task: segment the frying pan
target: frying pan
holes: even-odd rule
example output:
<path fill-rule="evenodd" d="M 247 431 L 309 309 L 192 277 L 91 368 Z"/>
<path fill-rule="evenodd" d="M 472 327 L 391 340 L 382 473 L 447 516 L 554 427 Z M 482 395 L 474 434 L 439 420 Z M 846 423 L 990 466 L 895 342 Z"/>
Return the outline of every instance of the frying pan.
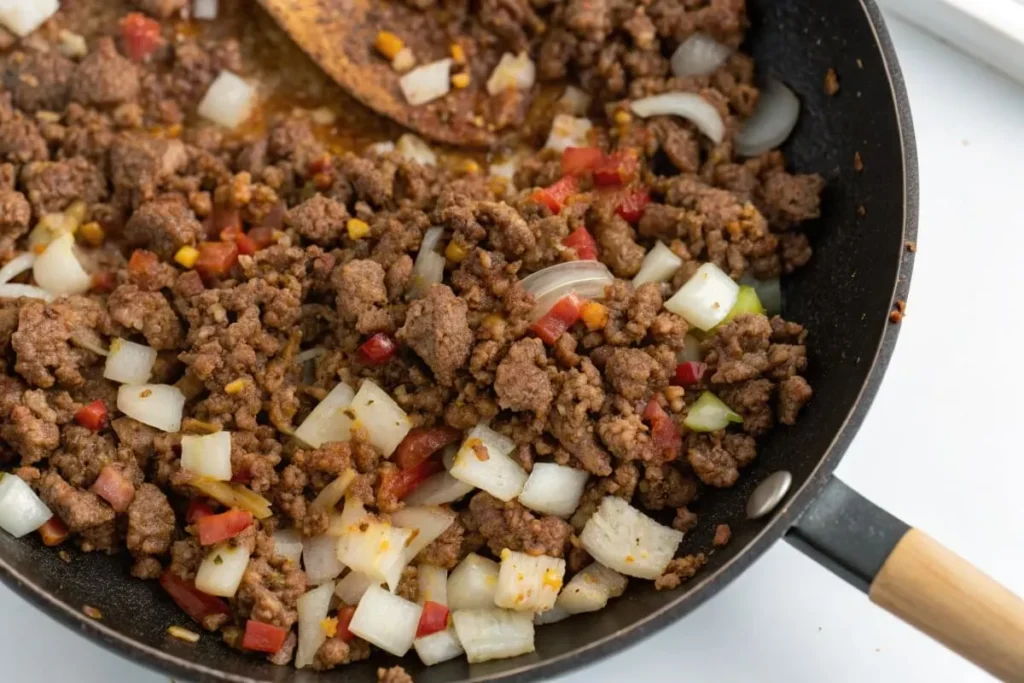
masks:
<path fill-rule="evenodd" d="M 899 327 L 888 319 L 895 301 L 906 299 L 914 254 L 906 247 L 916 236 L 917 174 L 910 113 L 899 68 L 879 11 L 872 0 L 747 0 L 754 26 L 748 46 L 763 70 L 781 77 L 800 94 L 804 114 L 785 150 L 794 168 L 820 173 L 828 179 L 821 218 L 808 228 L 816 253 L 809 265 L 784 282 L 785 317 L 805 324 L 812 333 L 808 378 L 816 390 L 797 427 L 776 429 L 736 487 L 709 495 L 700 503 L 701 525 L 683 544 L 682 553 L 706 549 L 715 524 L 730 523 L 733 542 L 711 554 L 705 571 L 674 591 L 657 592 L 649 582 L 634 581 L 626 595 L 599 612 L 543 627 L 538 633 L 536 654 L 473 666 L 458 660 L 423 670 L 412 656 L 404 664 L 418 683 L 465 681 L 527 681 L 562 673 L 619 650 L 687 614 L 733 580 L 775 542 L 785 537 L 868 594 L 871 599 L 1004 679 L 1024 682 L 1024 603 L 960 559 L 847 488 L 831 475 L 870 407 L 898 337 Z M 166 636 L 167 625 L 183 622 L 181 613 L 152 583 L 128 579 L 121 558 L 76 554 L 70 563 L 33 541 L 16 541 L 0 535 L 0 575 L 7 584 L 53 617 L 120 654 L 188 681 L 307 683 L 318 680 L 374 681 L 377 666 L 395 662 L 383 656 L 323 675 L 279 667 L 233 653 L 211 636 L 192 646 Z M 779 470 L 791 473 L 792 485 L 771 513 L 753 521 L 745 516 L 746 501 L 757 486 Z M 833 98 L 825 94 L 822 80 L 829 67 L 838 72 L 842 90 Z M 86 604 L 102 609 L 103 621 L 93 621 L 81 613 Z M 864 159 L 866 170 L 858 173 L 853 162 L 856 152 Z"/>

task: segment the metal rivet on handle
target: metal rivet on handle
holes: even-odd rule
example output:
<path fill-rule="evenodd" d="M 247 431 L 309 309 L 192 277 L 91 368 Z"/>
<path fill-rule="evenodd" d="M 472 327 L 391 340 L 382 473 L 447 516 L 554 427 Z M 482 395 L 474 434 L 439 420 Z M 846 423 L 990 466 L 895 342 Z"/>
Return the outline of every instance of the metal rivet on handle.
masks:
<path fill-rule="evenodd" d="M 757 486 L 748 499 L 746 507 L 746 512 L 749 519 L 757 519 L 770 513 L 782 500 L 790 488 L 792 481 L 792 474 L 784 469 L 773 473 Z"/>

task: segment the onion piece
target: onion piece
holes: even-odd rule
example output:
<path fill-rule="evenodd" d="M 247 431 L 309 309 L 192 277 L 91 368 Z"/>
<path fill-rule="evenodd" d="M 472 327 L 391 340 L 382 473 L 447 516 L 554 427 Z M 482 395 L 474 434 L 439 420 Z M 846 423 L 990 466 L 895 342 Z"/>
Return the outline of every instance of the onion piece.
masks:
<path fill-rule="evenodd" d="M 83 268 L 75 253 L 75 240 L 73 234 L 66 233 L 50 243 L 42 253 L 38 256 L 33 265 L 33 276 L 37 284 L 44 289 L 56 295 L 69 294 L 80 294 L 89 290 L 92 285 L 92 278 Z"/>
<path fill-rule="evenodd" d="M 354 570 L 366 574 L 377 582 L 386 583 L 392 591 L 397 590 L 403 570 L 410 560 L 405 550 L 415 536 L 412 530 L 398 527 L 386 522 L 374 521 L 364 521 L 346 529 L 337 542 L 337 557 L 340 562 Z"/>
<path fill-rule="evenodd" d="M 37 29 L 59 10 L 59 0 L 0 0 L 0 23 L 13 33 L 21 37 L 27 36 Z"/>
<path fill-rule="evenodd" d="M 40 252 L 53 241 L 66 234 L 74 233 L 78 226 L 78 221 L 72 216 L 64 212 L 54 212 L 43 215 L 29 234 L 27 244 L 29 251 Z"/>
<path fill-rule="evenodd" d="M 406 548 L 406 556 L 410 562 L 415 556 L 440 536 L 454 523 L 456 516 L 454 512 L 435 506 L 412 507 L 408 506 L 391 514 L 392 524 L 415 532 Z"/>
<path fill-rule="evenodd" d="M 559 108 L 566 113 L 575 116 L 585 116 L 589 109 L 593 98 L 587 93 L 579 88 L 569 85 L 565 90 L 558 102 Z"/>
<path fill-rule="evenodd" d="M 224 597 L 234 597 L 248 565 L 251 550 L 241 545 L 233 545 L 226 542 L 214 546 L 202 562 L 196 574 L 195 585 L 198 590 L 209 595 Z"/>
<path fill-rule="evenodd" d="M 515 443 L 481 423 L 471 430 L 455 458 L 451 471 L 452 476 L 464 482 L 477 487 L 506 502 L 510 501 L 521 493 L 527 480 L 528 476 L 521 466 L 508 455 L 515 447 Z"/>
<path fill-rule="evenodd" d="M 232 477 L 231 454 L 231 433 L 227 431 L 221 431 L 215 433 L 201 436 L 185 435 L 181 437 L 181 468 L 212 480 L 230 481 Z"/>
<path fill-rule="evenodd" d="M 355 393 L 353 389 L 344 382 L 339 382 L 316 406 L 294 432 L 295 436 L 306 444 L 315 448 L 319 447 L 324 443 L 332 441 L 348 441 L 351 437 L 350 433 L 352 421 L 348 411 Z"/>
<path fill-rule="evenodd" d="M 367 434 L 368 442 L 379 450 L 385 457 L 389 457 L 413 427 L 407 415 L 387 393 L 371 380 L 366 379 L 352 400 L 351 409 L 355 419 Z"/>
<path fill-rule="evenodd" d="M 338 581 L 335 594 L 343 603 L 350 605 L 357 605 L 362 597 L 370 586 L 381 584 L 365 574 L 355 571 L 349 571 L 342 579 Z"/>
<path fill-rule="evenodd" d="M 735 149 L 738 155 L 753 157 L 778 147 L 790 136 L 798 121 L 801 107 L 800 101 L 790 88 L 777 79 L 769 78 L 766 87 L 761 90 L 757 106 L 753 114 L 745 122 L 735 139 Z"/>
<path fill-rule="evenodd" d="M 710 330 L 725 319 L 735 304 L 739 293 L 739 285 L 713 263 L 704 263 L 696 272 L 664 305 L 666 309 L 686 319 L 688 323 L 704 331 Z"/>
<path fill-rule="evenodd" d="M 117 408 L 127 416 L 152 427 L 171 433 L 180 431 L 185 396 L 177 387 L 163 384 L 153 384 L 131 385 L 125 384 L 118 387 Z"/>
<path fill-rule="evenodd" d="M 591 121 L 586 118 L 579 118 L 564 114 L 559 114 L 554 117 L 551 130 L 545 146 L 558 152 L 562 152 L 569 147 L 584 147 L 589 146 L 589 135 L 593 127 Z"/>
<path fill-rule="evenodd" d="M 270 502 L 258 494 L 240 484 L 218 481 L 194 476 L 187 484 L 228 507 L 248 511 L 257 519 L 267 519 L 272 515 Z"/>
<path fill-rule="evenodd" d="M 701 348 L 701 342 L 693 334 L 686 334 L 684 337 L 684 347 L 677 355 L 678 362 L 685 362 L 689 361 L 698 362 L 702 361 L 703 355 Z"/>
<path fill-rule="evenodd" d="M 755 278 L 748 272 L 743 275 L 739 280 L 739 284 L 752 287 L 756 293 L 759 300 L 764 309 L 764 313 L 769 316 L 779 315 L 782 311 L 782 301 L 781 282 L 779 278 L 775 278 L 767 280 L 759 280 Z"/>
<path fill-rule="evenodd" d="M 427 564 L 418 565 L 417 578 L 418 587 L 417 600 L 421 605 L 428 601 L 448 606 L 447 590 L 448 572 L 445 568 Z"/>
<path fill-rule="evenodd" d="M 414 299 L 425 296 L 431 285 L 441 283 L 443 279 L 445 258 L 441 251 L 440 244 L 444 228 L 436 227 L 427 230 L 424 234 L 415 262 L 410 280 L 407 298 Z"/>
<path fill-rule="evenodd" d="M 683 537 L 682 533 L 660 524 L 631 506 L 626 501 L 614 496 L 606 496 L 596 511 L 587 522 L 580 536 L 584 548 L 600 563 L 625 575 L 654 580 L 661 575 L 673 557 Z"/>
<path fill-rule="evenodd" d="M 148 382 L 158 355 L 156 349 L 119 338 L 115 338 L 111 343 L 104 369 L 103 377 L 122 384 L 144 384 Z"/>
<path fill-rule="evenodd" d="M 589 476 L 588 472 L 553 463 L 535 463 L 524 488 L 519 497 L 519 502 L 526 507 L 542 513 L 562 517 L 569 517 L 577 508 Z"/>
<path fill-rule="evenodd" d="M 494 598 L 498 582 L 499 570 L 498 563 L 471 552 L 449 575 L 447 587 L 448 607 L 452 610 L 483 608 L 490 608 L 494 606 Z"/>
<path fill-rule="evenodd" d="M 316 652 L 326 640 L 327 636 L 322 626 L 322 622 L 327 616 L 335 586 L 331 583 L 327 583 L 306 593 L 298 598 L 296 605 L 298 616 L 298 639 L 294 665 L 301 669 L 313 663 Z"/>
<path fill-rule="evenodd" d="M 450 660 L 462 655 L 464 651 L 453 627 L 448 628 L 414 640 L 413 646 L 424 665 L 430 666 Z"/>
<path fill-rule="evenodd" d="M 215 20 L 218 15 L 218 0 L 194 0 L 193 5 L 192 18 L 200 20 Z"/>
<path fill-rule="evenodd" d="M 408 496 L 403 500 L 410 505 L 437 505 L 454 502 L 462 498 L 475 489 L 474 485 L 458 480 L 448 472 L 444 471 L 431 476 L 422 483 Z"/>
<path fill-rule="evenodd" d="M 292 362 L 295 364 L 303 364 L 311 360 L 318 358 L 326 353 L 326 349 L 321 346 L 315 346 L 300 352 L 293 358 Z"/>
<path fill-rule="evenodd" d="M 706 75 L 714 72 L 725 62 L 732 53 L 733 49 L 718 42 L 704 33 L 695 32 L 680 44 L 673 54 L 670 61 L 671 69 L 674 76 L 681 78 Z"/>
<path fill-rule="evenodd" d="M 630 105 L 633 113 L 643 118 L 662 115 L 674 115 L 687 119 L 716 144 L 722 143 L 725 133 L 725 124 L 718 110 L 700 95 L 686 92 L 669 92 L 632 101 Z"/>
<path fill-rule="evenodd" d="M 744 419 L 710 391 L 704 391 L 695 403 L 690 406 L 684 424 L 690 431 L 699 432 L 711 432 L 724 429 L 731 423 L 742 423 Z"/>
<path fill-rule="evenodd" d="M 297 529 L 293 528 L 287 529 L 278 529 L 273 532 L 274 548 L 274 556 L 288 559 L 298 566 L 300 562 L 303 549 L 302 539 Z"/>
<path fill-rule="evenodd" d="M 369 517 L 361 500 L 354 496 L 347 496 L 343 510 L 340 514 L 336 513 L 332 514 L 328 529 L 327 534 L 339 537 L 349 532 L 357 532 L 360 524 Z"/>
<path fill-rule="evenodd" d="M 572 615 L 556 602 L 555 606 L 551 609 L 547 611 L 535 614 L 533 620 L 535 625 L 545 625 L 559 622 Z"/>
<path fill-rule="evenodd" d="M 428 144 L 421 137 L 408 133 L 400 136 L 395 146 L 395 150 L 402 156 L 423 166 L 434 166 L 437 162 L 437 156 Z"/>
<path fill-rule="evenodd" d="M 560 299 L 572 292 L 584 299 L 604 299 L 606 288 L 614 283 L 614 277 L 605 265 L 597 261 L 583 260 L 562 263 L 545 268 L 530 275 L 520 282 L 523 289 L 533 295 L 536 303 L 530 315 L 531 321 L 536 321 L 549 311 Z"/>
<path fill-rule="evenodd" d="M 633 286 L 637 287 L 649 282 L 668 282 L 682 265 L 682 259 L 671 251 L 665 244 L 659 241 L 645 256 L 639 271 L 633 280 Z"/>
<path fill-rule="evenodd" d="M 15 538 L 19 538 L 39 528 L 53 516 L 52 512 L 25 481 L 15 474 L 7 473 L 0 473 L 0 527 Z"/>
<path fill-rule="evenodd" d="M 318 536 L 304 538 L 302 542 L 302 556 L 303 566 L 309 582 L 313 585 L 320 585 L 333 580 L 342 573 L 346 567 L 344 563 L 338 559 L 338 538 L 324 534 Z"/>
<path fill-rule="evenodd" d="M 502 551 L 498 580 L 493 603 L 499 607 L 517 611 L 542 612 L 552 608 L 562 587 L 566 564 L 564 559 L 549 557 L 544 555 L 532 556 L 524 553 L 506 549 Z"/>
<path fill-rule="evenodd" d="M 391 152 L 395 150 L 397 145 L 392 141 L 382 141 L 375 143 L 373 143 L 366 148 L 366 152 L 377 155 L 383 155 Z"/>
<path fill-rule="evenodd" d="M 529 613 L 523 613 L 491 608 L 454 611 L 452 617 L 457 636 L 466 652 L 469 663 L 479 663 L 495 659 L 509 658 L 535 651 L 533 615 Z"/>
<path fill-rule="evenodd" d="M 405 655 L 413 645 L 422 611 L 422 606 L 390 593 L 378 586 L 371 586 L 362 597 L 349 624 L 349 630 L 354 634 L 389 653 L 400 657 Z"/>
<path fill-rule="evenodd" d="M 493 96 L 508 90 L 529 90 L 536 83 L 536 67 L 528 52 L 523 51 L 518 56 L 510 53 L 504 53 L 486 83 L 487 93 Z"/>
<path fill-rule="evenodd" d="M 200 116 L 229 129 L 237 128 L 249 118 L 256 103 L 256 88 L 229 70 L 222 70 L 211 84 L 200 103 L 197 111 Z"/>
<path fill-rule="evenodd" d="M 450 71 L 453 60 L 448 58 L 423 65 L 410 71 L 399 79 L 399 86 L 408 103 L 413 106 L 423 105 L 446 95 L 451 90 Z"/>
<path fill-rule="evenodd" d="M 32 268 L 37 257 L 35 253 L 25 252 L 13 258 L 0 269 L 0 284 L 8 283 L 11 280 Z"/>
<path fill-rule="evenodd" d="M 13 283 L 0 284 L 0 298 L 14 299 L 23 298 L 28 298 L 39 299 L 48 302 L 53 301 L 55 297 L 49 292 L 41 288 L 35 286 Z"/>
<path fill-rule="evenodd" d="M 319 510 L 330 511 L 334 510 L 337 504 L 344 496 L 349 487 L 356 477 L 356 473 L 352 469 L 348 469 L 325 487 L 323 488 L 309 507 L 309 512 L 315 512 Z"/>
<path fill-rule="evenodd" d="M 109 350 L 103 347 L 103 341 L 97 332 L 87 327 L 79 327 L 72 330 L 69 341 L 77 347 L 90 351 L 100 356 L 107 357 L 109 354 Z"/>
<path fill-rule="evenodd" d="M 626 577 L 600 564 L 595 562 L 574 576 L 564 588 L 558 598 L 556 606 L 571 614 L 596 611 L 605 607 L 610 598 L 622 596 L 629 582 Z"/>

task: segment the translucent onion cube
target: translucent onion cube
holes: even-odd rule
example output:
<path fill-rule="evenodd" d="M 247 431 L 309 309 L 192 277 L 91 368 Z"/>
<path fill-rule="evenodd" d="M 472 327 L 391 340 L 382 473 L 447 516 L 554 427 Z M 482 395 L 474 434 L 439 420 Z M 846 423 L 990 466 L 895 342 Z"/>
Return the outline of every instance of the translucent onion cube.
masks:
<path fill-rule="evenodd" d="M 499 574 L 499 566 L 496 562 L 471 552 L 449 575 L 447 587 L 448 607 L 452 610 L 482 608 L 490 608 L 494 606 Z"/>
<path fill-rule="evenodd" d="M 37 529 L 49 520 L 53 514 L 26 482 L 16 475 L 8 473 L 0 473 L 0 527 L 15 538 L 19 538 Z"/>
<path fill-rule="evenodd" d="M 569 147 L 584 147 L 589 146 L 589 135 L 593 127 L 591 121 L 586 118 L 578 118 L 564 114 L 559 114 L 554 117 L 551 130 L 545 146 L 560 153 Z"/>
<path fill-rule="evenodd" d="M 185 396 L 177 387 L 161 384 L 126 385 L 119 386 L 117 397 L 117 408 L 126 415 L 142 423 L 170 433 L 180 432 Z"/>
<path fill-rule="evenodd" d="M 413 646 L 423 663 L 428 666 L 440 663 L 462 655 L 464 651 L 453 627 L 414 640 Z"/>
<path fill-rule="evenodd" d="M 555 608 L 560 608 L 569 614 L 597 611 L 605 607 L 610 598 L 622 596 L 627 586 L 628 578 L 600 564 L 595 562 L 574 576 L 564 588 L 558 598 Z"/>
<path fill-rule="evenodd" d="M 577 508 L 589 476 L 588 472 L 553 463 L 535 463 L 532 471 L 519 498 L 520 503 L 530 509 L 547 514 L 562 517 L 569 517 Z"/>
<path fill-rule="evenodd" d="M 295 431 L 295 436 L 308 445 L 318 449 L 323 443 L 334 441 L 348 441 L 351 437 L 350 433 L 352 421 L 348 411 L 355 394 L 354 390 L 344 382 L 340 382 L 322 399 Z"/>
<path fill-rule="evenodd" d="M 455 478 L 488 492 L 495 497 L 506 502 L 516 498 L 522 491 L 526 483 L 528 476 L 521 466 L 508 455 L 515 447 L 514 442 L 480 423 L 470 432 L 456 456 L 450 474 Z"/>
<path fill-rule="evenodd" d="M 0 23 L 14 34 L 22 37 L 27 36 L 33 32 L 58 11 L 59 7 L 59 0 L 0 0 Z"/>
<path fill-rule="evenodd" d="M 659 241 L 644 257 L 640 270 L 632 281 L 635 288 L 650 282 L 667 282 L 682 265 L 682 259 L 671 251 L 665 244 Z"/>
<path fill-rule="evenodd" d="M 391 519 L 392 524 L 414 532 L 413 536 L 406 549 L 407 558 L 411 561 L 421 551 L 445 532 L 454 522 L 456 516 L 454 512 L 435 506 L 425 506 L 421 507 L 407 507 L 393 513 Z"/>
<path fill-rule="evenodd" d="M 704 263 L 696 272 L 664 305 L 666 309 L 686 319 L 688 323 L 704 331 L 710 330 L 724 320 L 736 302 L 739 292 L 739 285 L 713 263 Z"/>
<path fill-rule="evenodd" d="M 199 105 L 198 114 L 202 117 L 230 129 L 235 129 L 248 119 L 256 102 L 256 91 L 254 87 L 235 74 L 223 69 L 210 86 Z"/>
<path fill-rule="evenodd" d="M 317 536 L 304 538 L 302 542 L 302 557 L 304 570 L 311 585 L 320 585 L 336 578 L 345 568 L 345 564 L 338 559 L 338 538 L 324 534 Z"/>
<path fill-rule="evenodd" d="M 195 578 L 195 585 L 198 590 L 209 595 L 231 598 L 235 595 L 248 565 L 250 552 L 247 548 L 240 546 L 233 546 L 229 543 L 223 543 L 213 547 L 200 565 Z"/>
<path fill-rule="evenodd" d="M 132 342 L 116 337 L 111 343 L 103 374 L 104 378 L 123 384 L 146 384 L 151 377 L 153 367 L 157 359 L 158 352 L 150 347 Z"/>
<path fill-rule="evenodd" d="M 313 663 L 316 652 L 326 640 L 326 633 L 323 628 L 323 621 L 327 616 L 330 606 L 333 592 L 335 587 L 333 583 L 327 583 L 304 594 L 298 598 L 296 605 L 298 616 L 298 637 L 295 661 L 296 668 L 303 668 Z"/>
<path fill-rule="evenodd" d="M 409 561 L 405 550 L 415 534 L 412 530 L 398 527 L 386 522 L 368 521 L 357 526 L 355 530 L 346 531 L 339 539 L 337 547 L 337 557 L 342 563 L 355 571 L 362 572 L 377 581 L 387 584 L 392 591 L 396 590 L 401 577 L 402 571 Z"/>
<path fill-rule="evenodd" d="M 412 425 L 407 415 L 389 395 L 371 380 L 364 380 L 359 390 L 352 400 L 351 409 L 357 423 L 367 434 L 369 443 L 378 449 L 385 457 L 389 457 L 411 429 Z"/>
<path fill-rule="evenodd" d="M 447 606 L 448 604 L 447 591 L 448 571 L 442 567 L 426 564 L 418 565 L 417 580 L 418 588 L 417 601 L 421 604 L 432 602 Z"/>
<path fill-rule="evenodd" d="M 502 553 L 502 557 L 494 600 L 496 606 L 517 611 L 542 612 L 552 608 L 562 587 L 566 564 L 563 559 L 546 556 L 532 556 L 525 553 L 505 549 Z"/>
<path fill-rule="evenodd" d="M 345 577 L 338 581 L 335 593 L 340 600 L 349 605 L 357 605 L 368 588 L 373 585 L 379 585 L 381 584 L 365 574 L 355 571 L 350 571 Z"/>
<path fill-rule="evenodd" d="M 349 625 L 349 630 L 359 637 L 396 656 L 404 656 L 412 646 L 416 633 L 422 611 L 422 606 L 390 593 L 379 586 L 370 586 L 362 597 Z"/>
<path fill-rule="evenodd" d="M 533 614 L 524 612 L 515 612 L 493 608 L 459 610 L 455 611 L 452 616 L 457 636 L 466 652 L 469 663 L 479 663 L 491 660 L 513 657 L 535 651 Z"/>
<path fill-rule="evenodd" d="M 608 496 L 603 499 L 598 509 L 587 522 L 580 537 L 584 547 L 598 562 L 625 575 L 654 580 L 661 575 L 673 557 L 683 537 L 683 533 L 662 525 L 640 512 L 618 497 Z"/>
<path fill-rule="evenodd" d="M 222 431 L 202 436 L 184 435 L 181 439 L 181 468 L 207 478 L 220 481 L 230 481 L 232 477 L 231 458 L 231 433 L 227 431 Z"/>

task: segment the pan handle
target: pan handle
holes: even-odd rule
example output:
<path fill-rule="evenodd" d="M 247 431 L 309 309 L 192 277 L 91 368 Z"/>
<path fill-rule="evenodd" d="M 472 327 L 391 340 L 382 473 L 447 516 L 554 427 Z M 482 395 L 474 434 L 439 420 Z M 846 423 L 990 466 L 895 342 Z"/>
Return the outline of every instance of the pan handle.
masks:
<path fill-rule="evenodd" d="M 868 595 L 871 601 L 1002 680 L 1024 682 L 1024 601 L 990 577 L 919 530 L 910 526 L 878 507 L 834 477 L 789 532 L 788 541 Z"/>

